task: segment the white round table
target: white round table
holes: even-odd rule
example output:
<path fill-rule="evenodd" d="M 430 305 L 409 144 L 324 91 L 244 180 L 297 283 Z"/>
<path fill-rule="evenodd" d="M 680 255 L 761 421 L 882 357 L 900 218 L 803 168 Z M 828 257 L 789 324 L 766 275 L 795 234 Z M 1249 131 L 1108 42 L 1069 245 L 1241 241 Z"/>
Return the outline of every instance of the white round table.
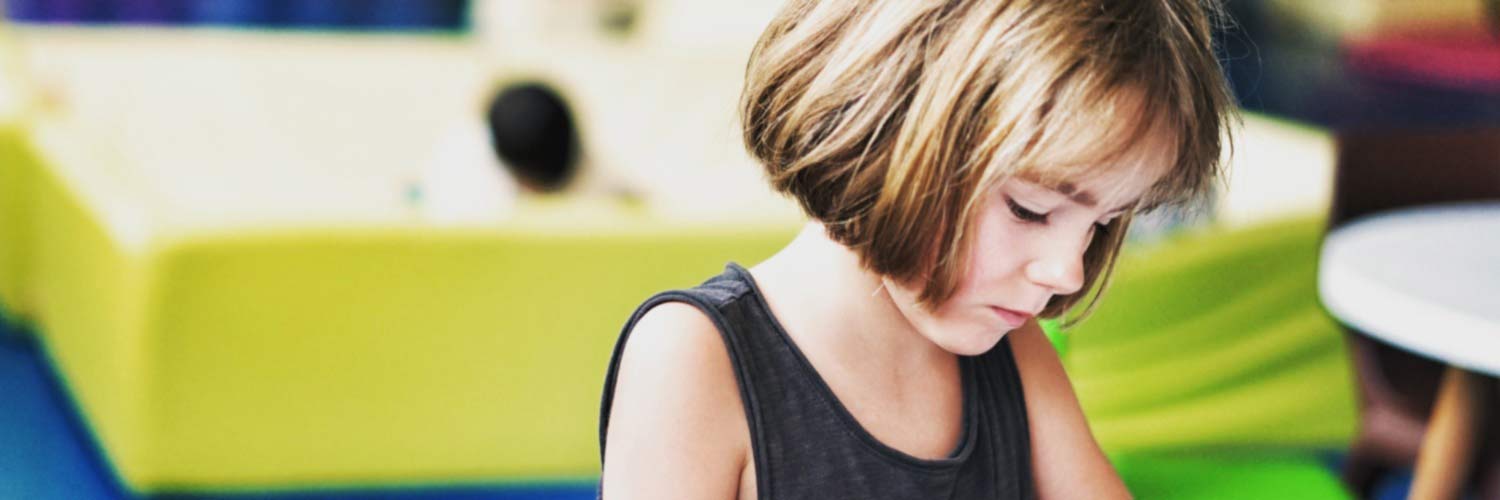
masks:
<path fill-rule="evenodd" d="M 1324 242 L 1319 267 L 1319 295 L 1326 309 L 1340 320 L 1384 342 L 1448 364 L 1427 429 L 1417 463 L 1411 498 L 1455 498 L 1462 486 L 1483 422 L 1479 413 L 1489 392 L 1482 374 L 1500 375 L 1500 202 L 1479 202 L 1418 207 L 1384 213 L 1358 220 L 1330 232 Z"/>
<path fill-rule="evenodd" d="M 1385 213 L 1359 220 L 1330 232 L 1324 242 L 1319 271 L 1319 292 L 1325 307 L 1342 321 L 1396 346 L 1467 369 L 1500 375 L 1500 202 L 1432 206 Z"/>

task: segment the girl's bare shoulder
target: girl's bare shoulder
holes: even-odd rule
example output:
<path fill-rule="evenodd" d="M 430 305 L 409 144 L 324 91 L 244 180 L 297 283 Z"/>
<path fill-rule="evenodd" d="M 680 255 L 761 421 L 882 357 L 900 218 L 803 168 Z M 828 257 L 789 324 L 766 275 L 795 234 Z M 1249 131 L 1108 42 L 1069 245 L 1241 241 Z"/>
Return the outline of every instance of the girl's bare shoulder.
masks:
<path fill-rule="evenodd" d="M 748 430 L 732 364 L 716 326 L 705 313 L 686 303 L 668 302 L 653 307 L 632 328 L 622 353 L 608 423 L 603 487 L 606 498 L 735 498 L 748 449 Z"/>
<path fill-rule="evenodd" d="M 1035 320 L 1009 334 L 1026 401 L 1032 447 L 1033 471 L 1041 498 L 1130 498 L 1128 491 L 1094 439 L 1071 384 L 1056 352 Z"/>

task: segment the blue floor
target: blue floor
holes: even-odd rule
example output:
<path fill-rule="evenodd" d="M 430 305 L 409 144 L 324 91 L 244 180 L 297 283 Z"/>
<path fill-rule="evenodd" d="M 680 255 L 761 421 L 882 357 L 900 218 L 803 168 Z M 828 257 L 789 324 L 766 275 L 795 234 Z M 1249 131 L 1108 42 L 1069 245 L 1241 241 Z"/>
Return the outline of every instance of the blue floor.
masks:
<path fill-rule="evenodd" d="M 57 500 L 125 500 L 131 498 L 117 482 L 76 417 L 69 400 L 64 397 L 35 341 L 0 320 L 0 499 Z M 379 499 L 392 500 L 591 500 L 595 498 L 594 484 L 574 484 L 426 489 L 326 491 L 297 493 L 215 495 L 177 494 L 155 495 L 154 499 L 297 500 Z"/>
<path fill-rule="evenodd" d="M 80 433 L 68 409 L 69 405 L 60 395 L 38 353 L 34 342 L 0 320 L 0 498 L 57 499 L 114 499 L 123 497 L 86 439 L 80 439 Z"/>

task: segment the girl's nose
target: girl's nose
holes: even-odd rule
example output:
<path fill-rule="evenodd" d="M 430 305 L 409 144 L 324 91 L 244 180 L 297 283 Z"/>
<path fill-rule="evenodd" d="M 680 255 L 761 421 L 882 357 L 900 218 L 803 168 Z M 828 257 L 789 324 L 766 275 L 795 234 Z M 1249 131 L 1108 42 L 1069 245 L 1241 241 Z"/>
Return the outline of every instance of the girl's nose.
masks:
<path fill-rule="evenodd" d="M 1069 295 L 1077 292 L 1082 288 L 1084 280 L 1083 255 L 1087 245 L 1086 241 L 1083 245 L 1061 245 L 1053 246 L 1029 262 L 1025 270 L 1027 278 L 1038 285 L 1048 289 L 1053 295 Z"/>

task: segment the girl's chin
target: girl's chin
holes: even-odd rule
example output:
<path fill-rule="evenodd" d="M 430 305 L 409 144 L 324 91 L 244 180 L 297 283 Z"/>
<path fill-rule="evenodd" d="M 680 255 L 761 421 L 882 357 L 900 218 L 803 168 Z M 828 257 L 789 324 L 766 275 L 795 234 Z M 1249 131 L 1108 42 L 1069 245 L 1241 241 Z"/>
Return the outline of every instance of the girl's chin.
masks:
<path fill-rule="evenodd" d="M 1009 331 L 1003 329 L 999 331 L 987 331 L 979 333 L 974 333 L 956 338 L 950 338 L 945 342 L 941 343 L 940 347 L 953 354 L 963 356 L 977 356 L 985 353 L 994 348 Z"/>

